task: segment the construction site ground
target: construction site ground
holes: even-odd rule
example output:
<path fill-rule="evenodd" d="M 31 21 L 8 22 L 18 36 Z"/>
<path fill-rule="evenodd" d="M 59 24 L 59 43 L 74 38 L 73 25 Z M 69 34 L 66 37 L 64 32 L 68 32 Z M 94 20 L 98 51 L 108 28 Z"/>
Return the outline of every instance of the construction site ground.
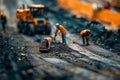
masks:
<path fill-rule="evenodd" d="M 41 35 L 37 34 L 34 36 L 28 36 L 23 34 L 19 34 L 17 31 L 17 27 L 16 26 L 17 20 L 15 16 L 15 11 L 19 5 L 20 6 L 23 3 L 22 0 L 11 0 L 8 4 L 8 0 L 4 0 L 3 9 L 5 9 L 4 13 L 7 15 L 8 21 L 7 31 L 8 32 L 4 33 L 1 28 L 0 33 L 0 80 L 120 80 L 120 54 L 119 50 L 115 52 L 109 49 L 106 49 L 100 46 L 95 44 L 91 41 L 89 46 L 83 46 L 82 43 L 81 36 L 80 38 L 79 33 L 76 33 L 76 27 L 79 26 L 77 22 L 75 22 L 73 18 L 70 18 L 60 17 L 65 13 L 61 14 L 57 14 L 60 12 L 56 12 L 60 7 L 56 5 L 56 0 L 51 1 L 49 0 L 26 0 L 27 5 L 28 4 L 34 3 L 41 4 L 46 4 L 49 9 L 48 15 L 50 23 L 51 23 L 52 27 L 52 34 L 50 35 Z M 55 29 L 56 29 L 54 24 L 58 22 L 63 23 L 67 29 L 68 30 L 67 35 L 67 44 L 62 44 L 61 39 L 61 34 L 57 36 L 56 41 L 52 41 L 51 48 L 50 52 L 46 53 L 41 53 L 39 50 L 39 42 L 36 42 L 40 39 L 42 39 L 47 36 L 51 36 L 54 37 Z M 70 27 L 73 26 L 72 28 Z"/>

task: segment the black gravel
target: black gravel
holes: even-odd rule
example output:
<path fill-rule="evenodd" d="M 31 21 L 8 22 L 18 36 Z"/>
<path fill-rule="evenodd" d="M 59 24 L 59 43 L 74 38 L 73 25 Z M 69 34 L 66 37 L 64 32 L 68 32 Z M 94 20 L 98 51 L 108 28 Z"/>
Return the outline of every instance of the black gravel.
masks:
<path fill-rule="evenodd" d="M 46 62 L 46 66 L 42 68 L 42 64 L 39 68 L 39 72 L 43 72 L 42 73 L 38 73 L 35 69 L 39 67 L 34 65 L 31 63 L 34 61 L 33 57 L 31 57 L 29 52 L 28 51 L 29 47 L 28 49 L 27 42 L 14 38 L 11 36 L 7 36 L 0 33 L 0 79 L 5 80 L 73 80 L 69 78 L 72 78 L 72 75 L 70 74 L 63 74 L 59 75 L 51 74 L 51 71 L 50 73 L 48 69 L 47 71 L 48 66 L 47 65 L 48 63 Z M 42 75 L 45 77 L 38 77 L 40 78 L 36 77 L 39 76 Z M 58 68 L 59 73 L 61 73 Z M 63 70 L 62 70 L 62 71 L 66 72 Z M 53 65 L 52 66 L 53 68 Z"/>
<path fill-rule="evenodd" d="M 28 75 L 29 77 L 30 78 L 31 78 L 31 75 L 27 74 L 25 76 L 22 72 L 32 68 L 32 66 L 29 62 L 29 61 L 26 56 L 26 48 L 28 47 L 22 46 L 15 46 L 20 44 L 16 43 L 17 44 L 11 44 L 13 43 L 11 42 L 15 40 L 9 37 L 4 37 L 1 33 L 0 35 L 0 79 L 5 80 L 27 80 Z M 28 79 L 30 80 L 32 79 Z"/>

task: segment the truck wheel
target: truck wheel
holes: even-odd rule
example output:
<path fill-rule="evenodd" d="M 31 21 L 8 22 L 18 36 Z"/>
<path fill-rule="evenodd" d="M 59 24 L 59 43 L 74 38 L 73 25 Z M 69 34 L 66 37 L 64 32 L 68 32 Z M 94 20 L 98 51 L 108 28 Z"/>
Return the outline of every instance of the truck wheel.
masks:
<path fill-rule="evenodd" d="M 48 35 L 52 34 L 51 33 L 51 28 L 50 24 L 47 24 L 46 33 Z"/>
<path fill-rule="evenodd" d="M 27 34 L 27 23 L 23 23 L 22 28 L 22 32 L 23 34 Z"/>
<path fill-rule="evenodd" d="M 23 29 L 22 27 L 22 33 L 25 34 L 26 34 L 26 30 L 27 32 L 25 25 Z"/>
<path fill-rule="evenodd" d="M 29 36 L 33 36 L 35 33 L 34 25 L 32 24 L 28 24 L 27 27 L 28 27 L 27 32 Z"/>

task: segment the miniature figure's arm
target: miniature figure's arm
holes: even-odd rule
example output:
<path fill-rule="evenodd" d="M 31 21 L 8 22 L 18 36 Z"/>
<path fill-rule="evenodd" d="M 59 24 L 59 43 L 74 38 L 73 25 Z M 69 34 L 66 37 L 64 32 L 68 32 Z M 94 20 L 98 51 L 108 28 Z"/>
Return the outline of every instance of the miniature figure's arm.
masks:
<path fill-rule="evenodd" d="M 56 37 L 59 30 L 58 28 L 55 33 L 55 37 Z"/>

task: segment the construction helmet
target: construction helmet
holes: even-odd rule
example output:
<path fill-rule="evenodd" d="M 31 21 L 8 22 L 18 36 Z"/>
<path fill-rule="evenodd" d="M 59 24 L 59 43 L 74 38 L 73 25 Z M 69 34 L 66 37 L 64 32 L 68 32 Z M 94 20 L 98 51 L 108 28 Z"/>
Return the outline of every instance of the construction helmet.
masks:
<path fill-rule="evenodd" d="M 61 24 L 58 23 L 56 23 L 56 27 L 57 27 Z"/>

